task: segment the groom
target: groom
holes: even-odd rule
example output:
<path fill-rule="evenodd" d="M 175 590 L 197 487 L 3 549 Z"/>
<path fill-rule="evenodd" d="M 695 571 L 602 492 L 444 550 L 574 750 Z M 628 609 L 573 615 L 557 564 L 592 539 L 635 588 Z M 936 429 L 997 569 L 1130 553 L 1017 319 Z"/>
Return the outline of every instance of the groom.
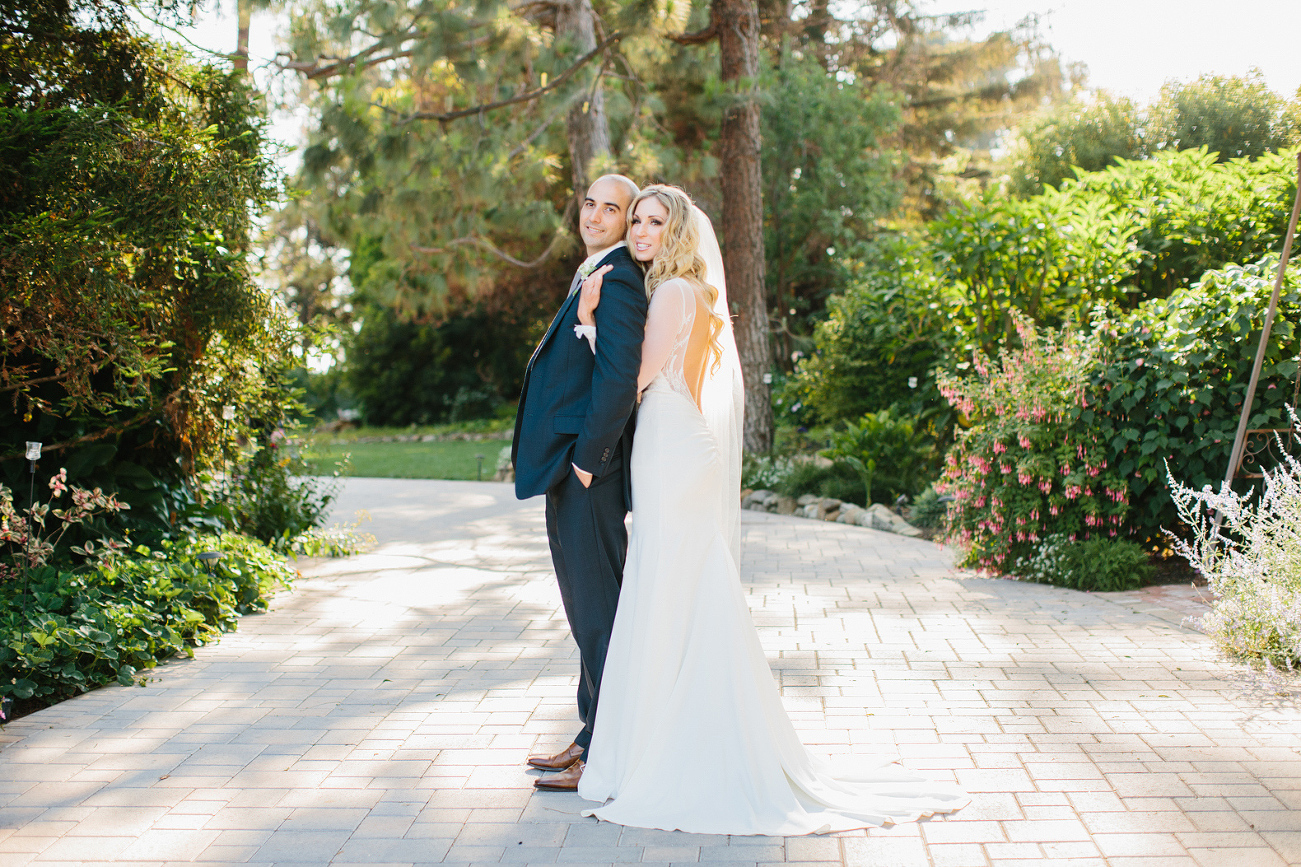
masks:
<path fill-rule="evenodd" d="M 596 716 L 602 671 L 613 625 L 627 547 L 624 520 L 630 505 L 629 459 L 642 344 L 647 308 L 642 276 L 623 241 L 627 211 L 639 190 L 629 178 L 609 174 L 596 180 L 588 189 L 580 214 L 580 231 L 588 256 L 571 283 L 570 293 L 528 363 L 518 409 L 512 450 L 517 498 L 523 499 L 545 493 L 548 538 L 563 605 L 581 658 L 577 701 L 583 727 L 570 746 L 556 755 L 529 756 L 530 766 L 562 773 L 535 780 L 537 789 L 576 790 Z M 606 265 L 612 269 L 604 274 L 596 317 L 600 336 L 594 352 L 576 332 L 579 288 L 585 276 Z"/>

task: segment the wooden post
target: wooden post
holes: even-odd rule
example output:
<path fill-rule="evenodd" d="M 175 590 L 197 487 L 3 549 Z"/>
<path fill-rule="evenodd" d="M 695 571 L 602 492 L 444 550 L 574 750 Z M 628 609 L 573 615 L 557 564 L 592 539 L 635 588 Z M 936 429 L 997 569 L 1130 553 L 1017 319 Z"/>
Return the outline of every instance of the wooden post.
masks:
<path fill-rule="evenodd" d="M 1297 154 L 1298 165 L 1297 193 L 1285 238 L 1280 261 L 1267 313 L 1255 357 L 1253 368 L 1244 400 L 1231 455 L 1224 482 L 1225 487 L 1230 485 L 1239 468 L 1245 446 L 1245 440 L 1255 392 L 1276 313 L 1282 285 L 1301 208 L 1301 152 Z M 1216 525 L 1217 530 L 1220 522 L 1217 514 Z"/>

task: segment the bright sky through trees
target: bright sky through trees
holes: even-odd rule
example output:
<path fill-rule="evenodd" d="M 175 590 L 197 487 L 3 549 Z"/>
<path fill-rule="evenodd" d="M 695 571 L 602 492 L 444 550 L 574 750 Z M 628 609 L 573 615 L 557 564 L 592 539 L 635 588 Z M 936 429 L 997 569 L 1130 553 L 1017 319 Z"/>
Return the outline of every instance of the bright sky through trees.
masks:
<path fill-rule="evenodd" d="M 1011 28 L 1028 15 L 1040 15 L 1041 32 L 1068 62 L 1083 62 L 1089 69 L 1088 85 L 1145 102 L 1155 99 L 1166 80 L 1188 81 L 1206 73 L 1241 76 L 1258 67 L 1272 90 L 1290 98 L 1301 88 L 1301 0 L 1238 0 L 1230 5 L 1214 0 L 928 0 L 921 8 L 938 14 L 984 8 L 986 16 L 973 35 Z M 233 51 L 236 37 L 235 2 L 231 0 L 209 8 L 183 34 L 199 46 L 221 52 Z M 254 15 L 250 43 L 250 65 L 262 86 L 268 84 L 268 65 L 275 52 L 280 23 L 275 13 L 259 12 Z M 295 141 L 301 121 L 280 116 L 273 127 L 275 137 L 287 142 Z"/>
<path fill-rule="evenodd" d="M 1201 74 L 1242 75 L 1258 66 L 1271 89 L 1291 98 L 1301 86 L 1301 3 L 1296 0 L 1237 0 L 1229 5 L 1218 0 L 931 0 L 922 7 L 932 13 L 984 9 L 987 15 L 977 34 L 1009 28 L 1028 15 L 1038 14 L 1047 40 L 1069 61 L 1085 62 L 1090 71 L 1089 85 L 1145 101 L 1155 98 L 1166 79 L 1190 80 Z M 228 2 L 203 14 L 194 28 L 187 28 L 184 34 L 198 44 L 217 51 L 232 51 L 235 41 L 234 2 Z M 251 41 L 251 66 L 262 66 L 275 52 L 276 17 L 268 12 L 255 13 Z"/>
<path fill-rule="evenodd" d="M 987 15 L 977 34 L 1010 28 L 1029 15 L 1038 14 L 1045 39 L 1069 61 L 1085 62 L 1089 70 L 1088 85 L 1145 102 L 1156 98 L 1163 83 L 1171 78 L 1186 82 L 1206 73 L 1241 76 L 1259 67 L 1270 89 L 1291 98 L 1301 86 L 1301 3 L 1296 0 L 1238 0 L 1229 4 L 1213 0 L 935 0 L 931 0 L 922 7 L 930 12 L 953 12 L 984 8 Z"/>

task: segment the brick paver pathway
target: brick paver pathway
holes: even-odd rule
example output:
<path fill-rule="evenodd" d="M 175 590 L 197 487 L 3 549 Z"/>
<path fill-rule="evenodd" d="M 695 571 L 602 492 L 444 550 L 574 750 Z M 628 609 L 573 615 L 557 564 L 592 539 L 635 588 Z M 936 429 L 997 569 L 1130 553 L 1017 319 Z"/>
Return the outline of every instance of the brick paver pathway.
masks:
<path fill-rule="evenodd" d="M 192 660 L 164 666 L 146 688 L 103 689 L 9 724 L 0 736 L 0 866 L 66 863 L 385 864 L 536 862 L 911 865 L 1301 865 L 1301 714 L 1296 693 L 1216 660 L 1211 645 L 1157 594 L 1094 595 L 955 574 L 936 545 L 854 527 L 746 512 L 744 571 L 755 617 L 796 727 L 813 749 L 829 754 L 896 752 L 905 764 L 956 780 L 974 796 L 972 805 L 952 817 L 840 836 L 785 839 L 712 837 L 622 828 L 581 818 L 577 796 L 534 792 L 522 760 L 531 749 L 560 748 L 574 731 L 574 656 L 549 568 L 539 501 L 517 505 L 504 484 L 352 480 L 340 508 L 369 507 L 380 546 L 362 558 L 309 563 L 297 589 Z"/>

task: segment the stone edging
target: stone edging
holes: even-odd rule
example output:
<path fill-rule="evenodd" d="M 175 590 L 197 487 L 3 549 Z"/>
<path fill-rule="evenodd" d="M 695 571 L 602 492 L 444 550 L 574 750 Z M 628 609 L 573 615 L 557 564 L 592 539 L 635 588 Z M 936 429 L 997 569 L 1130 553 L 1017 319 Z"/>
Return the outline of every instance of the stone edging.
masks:
<path fill-rule="evenodd" d="M 913 526 L 886 506 L 878 503 L 866 508 L 832 498 L 823 498 L 810 494 L 794 498 L 765 490 L 742 490 L 741 495 L 741 506 L 745 509 L 866 527 L 909 537 L 924 537 L 923 531 Z"/>

